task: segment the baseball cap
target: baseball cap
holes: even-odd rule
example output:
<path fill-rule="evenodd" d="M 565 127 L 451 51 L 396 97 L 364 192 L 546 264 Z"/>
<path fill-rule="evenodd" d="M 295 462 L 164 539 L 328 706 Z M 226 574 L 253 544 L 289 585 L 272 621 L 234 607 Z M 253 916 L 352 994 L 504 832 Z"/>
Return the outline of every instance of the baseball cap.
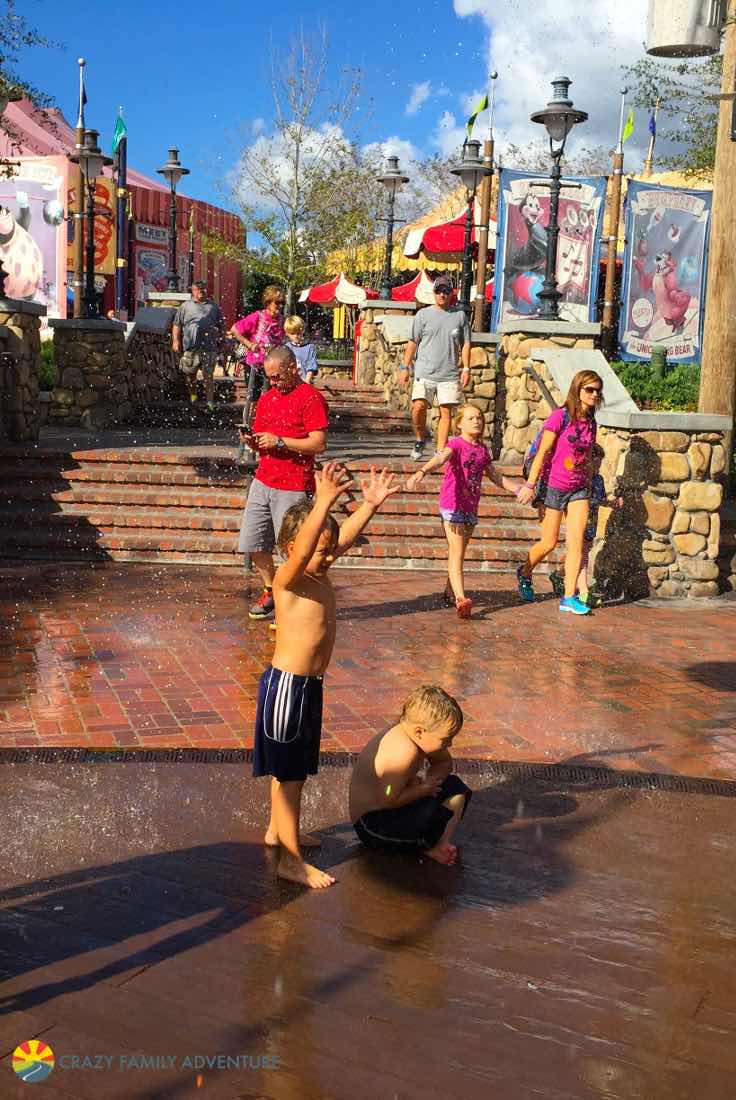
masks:
<path fill-rule="evenodd" d="M 433 287 L 434 292 L 445 290 L 443 291 L 452 292 L 452 283 L 449 277 L 444 275 L 440 275 L 434 280 Z"/>

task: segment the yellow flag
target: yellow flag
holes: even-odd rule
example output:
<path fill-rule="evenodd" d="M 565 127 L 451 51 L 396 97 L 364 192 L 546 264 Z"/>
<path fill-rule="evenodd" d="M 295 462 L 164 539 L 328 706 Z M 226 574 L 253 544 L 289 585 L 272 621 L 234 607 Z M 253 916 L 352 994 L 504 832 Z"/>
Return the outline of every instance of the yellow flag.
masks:
<path fill-rule="evenodd" d="M 634 126 L 634 113 L 633 108 L 630 107 L 628 113 L 621 136 L 621 142 L 625 143 L 633 132 Z"/>
<path fill-rule="evenodd" d="M 468 119 L 466 126 L 469 141 L 471 137 L 474 124 L 477 117 L 480 113 L 488 108 L 488 98 L 487 94 L 484 94 L 477 103 L 471 115 Z"/>

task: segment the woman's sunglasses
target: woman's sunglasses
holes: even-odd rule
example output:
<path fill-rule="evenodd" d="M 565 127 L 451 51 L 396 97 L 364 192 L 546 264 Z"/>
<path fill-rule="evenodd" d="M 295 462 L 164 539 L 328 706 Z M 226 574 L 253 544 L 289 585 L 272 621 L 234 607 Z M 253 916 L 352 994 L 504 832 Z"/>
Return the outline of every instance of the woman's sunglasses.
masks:
<path fill-rule="evenodd" d="M 589 394 L 593 394 L 597 396 L 602 396 L 602 391 L 599 387 L 593 386 L 584 386 L 580 388 L 585 392 Z"/>

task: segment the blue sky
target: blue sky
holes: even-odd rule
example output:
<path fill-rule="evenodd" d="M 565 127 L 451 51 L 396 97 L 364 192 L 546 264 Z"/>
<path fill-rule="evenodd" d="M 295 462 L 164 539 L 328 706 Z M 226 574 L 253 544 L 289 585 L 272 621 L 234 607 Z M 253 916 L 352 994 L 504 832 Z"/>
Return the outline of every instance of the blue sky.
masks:
<path fill-rule="evenodd" d="M 25 0 L 22 8 L 31 25 L 64 44 L 61 50 L 31 49 L 21 54 L 20 74 L 50 94 L 72 124 L 76 118 L 77 56 L 87 58 L 87 125 L 100 129 L 104 146 L 108 148 L 119 103 L 124 106 L 129 133 L 129 162 L 150 175 L 165 161 L 168 145 L 178 145 L 182 162 L 192 170 L 181 191 L 226 206 L 224 178 L 236 160 L 238 147 L 251 138 L 253 120 L 262 119 L 267 133 L 273 110 L 268 80 L 269 42 L 283 40 L 284 48 L 307 15 L 306 31 L 323 22 L 329 31 L 332 63 L 364 69 L 363 99 L 370 112 L 360 137 L 364 143 L 393 141 L 402 157 L 458 150 L 468 106 L 485 87 L 490 68 L 499 70 L 497 139 L 524 143 L 532 134 L 529 112 L 547 102 L 550 78 L 563 70 L 574 79 L 573 96 L 592 115 L 583 139 L 589 144 L 615 141 L 620 63 L 642 56 L 645 5 L 643 0 L 591 0 L 583 7 L 575 0 L 334 0 L 318 0 L 309 6 L 289 0 L 271 6 L 252 0 L 212 0 L 208 3 L 128 0 L 126 4 L 72 0 Z M 644 146 L 645 117 L 638 126 Z M 637 149 L 636 137 L 626 149 Z"/>

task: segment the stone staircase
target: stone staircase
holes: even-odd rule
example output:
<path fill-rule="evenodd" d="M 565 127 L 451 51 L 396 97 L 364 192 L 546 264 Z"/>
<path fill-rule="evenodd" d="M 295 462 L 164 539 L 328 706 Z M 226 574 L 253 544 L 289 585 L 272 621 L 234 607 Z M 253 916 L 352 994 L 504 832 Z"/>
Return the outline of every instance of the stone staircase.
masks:
<path fill-rule="evenodd" d="M 361 432 L 403 433 L 410 437 L 410 418 L 408 412 L 394 410 L 386 403 L 382 387 L 370 385 L 354 385 L 350 379 L 333 376 L 318 380 L 318 387 L 324 394 L 330 406 L 330 431 L 335 432 Z M 200 399 L 196 404 L 177 402 L 160 402 L 137 406 L 135 412 L 135 422 L 147 427 L 165 428 L 180 427 L 234 428 L 241 423 L 247 388 L 246 380 L 225 378 L 216 380 L 216 402 L 214 410 L 208 410 L 200 384 Z"/>
<path fill-rule="evenodd" d="M 236 553 L 237 536 L 247 488 L 246 474 L 234 464 L 233 448 L 134 447 L 118 449 L 51 451 L 16 448 L 0 457 L 0 558 L 75 561 L 96 560 L 242 566 L 242 557 Z M 438 475 L 429 475 L 426 493 L 402 493 L 388 500 L 363 537 L 340 564 L 345 567 L 445 569 L 446 545 L 437 513 Z M 535 513 L 490 485 L 483 494 L 479 526 L 468 550 L 468 570 L 511 575 L 538 531 Z M 378 455 L 373 461 L 392 469 L 404 480 L 416 467 L 408 462 Z M 358 478 L 369 470 L 372 459 L 363 457 L 347 462 Z M 344 513 L 357 506 L 348 500 Z"/>

